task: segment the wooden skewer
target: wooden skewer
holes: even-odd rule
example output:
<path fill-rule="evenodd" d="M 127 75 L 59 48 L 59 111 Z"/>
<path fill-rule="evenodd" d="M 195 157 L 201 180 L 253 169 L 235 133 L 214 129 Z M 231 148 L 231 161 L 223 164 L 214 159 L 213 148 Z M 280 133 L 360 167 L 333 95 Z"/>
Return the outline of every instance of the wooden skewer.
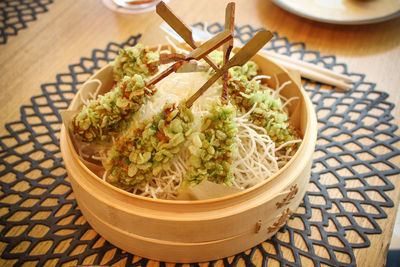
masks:
<path fill-rule="evenodd" d="M 229 29 L 231 31 L 232 37 L 234 34 L 234 28 L 235 8 L 235 3 L 233 2 L 229 2 L 226 8 L 225 15 L 225 29 Z M 225 56 L 229 51 L 230 54 L 229 48 L 230 46 L 232 50 L 234 39 L 233 39 L 228 42 L 225 43 L 223 47 L 224 55 L 224 64 L 229 60 L 229 56 L 227 60 Z"/>
<path fill-rule="evenodd" d="M 155 76 L 150 80 L 146 83 L 146 87 L 148 87 L 154 85 L 160 81 L 174 72 L 176 72 L 181 65 L 187 61 L 179 61 L 169 67 L 162 72 Z"/>
<path fill-rule="evenodd" d="M 235 3 L 233 2 L 229 2 L 226 8 L 225 15 L 225 29 L 227 29 L 231 31 L 232 37 L 234 34 L 234 21 L 235 7 Z M 223 86 L 221 98 L 224 104 L 228 104 L 228 68 L 224 74 L 223 81 Z M 230 54 L 233 48 L 234 41 L 233 37 L 229 42 L 226 42 L 223 46 L 223 54 L 224 64 L 226 64 L 229 60 Z"/>
<path fill-rule="evenodd" d="M 175 15 L 171 9 L 162 1 L 161 2 L 157 4 L 156 9 L 157 14 L 164 19 L 165 22 L 173 29 L 174 29 L 177 34 L 182 37 L 182 38 L 188 45 L 194 49 L 196 49 L 197 45 L 194 40 L 193 37 L 191 28 L 186 25 L 179 17 Z M 204 59 L 216 72 L 219 68 L 209 57 L 205 57 Z"/>
<path fill-rule="evenodd" d="M 257 32 L 255 36 L 249 41 L 219 70 L 193 95 L 190 97 L 186 103 L 186 107 L 190 108 L 197 99 L 216 81 L 230 68 L 236 66 L 240 66 L 244 64 L 254 56 L 273 36 L 272 32 L 265 30 Z"/>
<path fill-rule="evenodd" d="M 184 61 L 180 61 L 174 64 L 162 72 L 155 76 L 149 81 L 146 84 L 146 86 L 150 86 L 155 84 L 161 80 L 177 70 L 182 64 L 193 59 L 199 60 L 207 55 L 212 51 L 227 41 L 229 41 L 232 37 L 230 30 L 222 31 L 187 55 Z"/>
<path fill-rule="evenodd" d="M 183 61 L 186 59 L 186 56 L 182 54 L 175 53 L 172 53 L 168 54 L 160 54 L 159 60 L 155 62 L 149 63 L 148 62 L 148 67 L 149 69 L 158 67 L 158 66 L 162 64 L 166 64 L 174 62 Z"/>
<path fill-rule="evenodd" d="M 158 62 L 160 64 L 166 64 L 179 61 L 185 60 L 186 55 L 175 53 L 172 53 L 168 54 L 160 54 L 160 58 Z"/>

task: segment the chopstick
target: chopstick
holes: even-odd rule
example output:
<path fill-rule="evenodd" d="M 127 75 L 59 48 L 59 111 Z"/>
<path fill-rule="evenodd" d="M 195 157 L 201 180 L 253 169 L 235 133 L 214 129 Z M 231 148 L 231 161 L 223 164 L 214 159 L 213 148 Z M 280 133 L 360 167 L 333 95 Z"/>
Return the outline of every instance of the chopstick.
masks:
<path fill-rule="evenodd" d="M 271 60 L 279 64 L 288 69 L 295 70 L 299 71 L 302 77 L 307 78 L 314 81 L 336 86 L 347 91 L 352 88 L 352 84 L 346 83 L 352 81 L 349 77 L 345 75 L 336 73 L 328 69 L 320 67 L 316 65 L 291 58 L 287 56 L 279 55 L 275 53 L 268 51 L 263 50 L 259 52 L 264 55 Z"/>
<path fill-rule="evenodd" d="M 348 76 L 344 74 L 340 74 L 333 71 L 316 65 L 311 63 L 295 59 L 288 56 L 282 55 L 271 51 L 261 50 L 260 49 L 260 53 L 264 55 L 269 59 L 288 69 L 293 70 L 299 71 L 300 75 L 305 78 L 309 79 L 313 81 L 335 86 L 338 88 L 345 90 L 350 90 L 353 86 L 350 82 L 353 80 Z M 159 27 L 169 35 L 177 41 L 182 40 L 167 24 L 163 24 Z M 200 30 L 196 28 L 192 28 L 193 36 L 195 40 L 201 41 L 203 36 L 207 36 L 206 32 Z"/>

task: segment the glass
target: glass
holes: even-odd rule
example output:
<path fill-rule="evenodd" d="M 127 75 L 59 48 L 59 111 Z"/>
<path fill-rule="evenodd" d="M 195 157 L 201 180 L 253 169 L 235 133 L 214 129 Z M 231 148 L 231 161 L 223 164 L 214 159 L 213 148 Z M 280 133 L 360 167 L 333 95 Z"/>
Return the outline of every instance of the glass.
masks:
<path fill-rule="evenodd" d="M 103 0 L 103 3 L 108 7 L 113 10 L 118 12 L 131 14 L 149 12 L 155 10 L 155 6 L 162 0 Z M 164 0 L 164 2 L 168 2 L 166 1 Z"/>

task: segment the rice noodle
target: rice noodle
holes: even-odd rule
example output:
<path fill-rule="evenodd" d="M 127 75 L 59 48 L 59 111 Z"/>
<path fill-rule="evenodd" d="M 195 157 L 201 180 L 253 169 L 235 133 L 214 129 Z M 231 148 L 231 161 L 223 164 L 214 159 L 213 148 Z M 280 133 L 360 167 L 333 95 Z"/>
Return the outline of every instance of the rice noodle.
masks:
<path fill-rule="evenodd" d="M 288 99 L 283 103 L 282 108 L 284 109 L 287 105 L 293 101 L 297 100 L 300 98 L 296 96 L 297 97 L 292 97 Z"/>
<path fill-rule="evenodd" d="M 272 77 L 265 75 L 258 75 L 254 77 L 253 76 L 252 80 L 258 80 L 265 79 L 269 79 Z"/>
<path fill-rule="evenodd" d="M 89 97 L 86 99 L 84 99 L 82 94 L 80 94 L 80 98 L 83 104 L 87 105 L 88 103 L 89 105 L 89 101 L 93 99 L 96 99 L 97 96 L 101 87 L 102 87 L 102 83 L 101 80 L 97 79 L 93 79 L 88 81 L 84 84 L 87 86 L 89 84 L 94 83 L 98 83 L 97 87 L 94 93 L 90 92 L 89 93 Z"/>

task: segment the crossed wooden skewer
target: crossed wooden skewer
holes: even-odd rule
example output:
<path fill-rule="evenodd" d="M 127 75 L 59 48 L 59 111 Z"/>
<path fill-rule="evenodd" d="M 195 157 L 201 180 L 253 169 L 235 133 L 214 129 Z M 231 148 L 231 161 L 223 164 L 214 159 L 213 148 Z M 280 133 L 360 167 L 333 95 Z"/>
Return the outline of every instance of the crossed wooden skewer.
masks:
<path fill-rule="evenodd" d="M 254 56 L 273 36 L 272 32 L 265 30 L 261 30 L 253 37 L 230 59 L 230 54 L 233 48 L 234 18 L 235 4 L 232 2 L 227 5 L 225 15 L 225 29 L 198 47 L 193 38 L 191 29 L 180 19 L 175 15 L 172 11 L 164 2 L 160 2 L 156 7 L 156 11 L 185 41 L 194 50 L 185 56 L 179 55 L 170 56 L 171 60 L 177 60 L 174 64 L 148 81 L 146 85 L 151 86 L 155 84 L 172 73 L 177 71 L 182 65 L 192 60 L 197 60 L 204 59 L 216 72 L 201 88 L 186 101 L 186 107 L 191 107 L 196 100 L 217 80 L 224 75 L 223 81 L 223 88 L 221 98 L 227 104 L 227 88 L 228 72 L 229 68 L 236 66 L 240 66 L 244 64 Z M 207 55 L 212 51 L 221 46 L 224 43 L 223 49 L 224 55 L 224 63 L 222 67 L 217 66 Z"/>

